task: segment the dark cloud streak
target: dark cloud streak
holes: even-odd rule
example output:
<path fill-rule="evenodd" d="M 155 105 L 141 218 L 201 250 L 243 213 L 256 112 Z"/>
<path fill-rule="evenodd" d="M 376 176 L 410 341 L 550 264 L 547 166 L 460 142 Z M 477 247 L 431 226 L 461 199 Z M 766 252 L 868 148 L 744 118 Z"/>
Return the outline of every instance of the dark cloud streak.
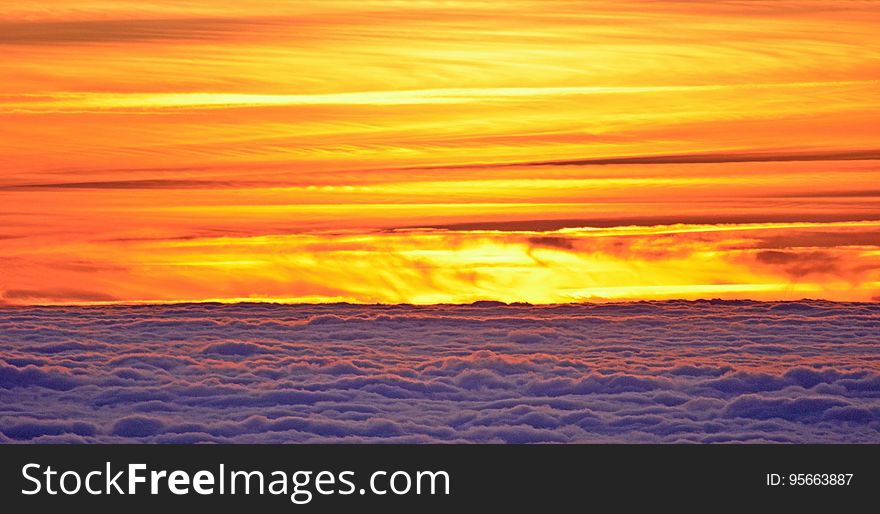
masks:
<path fill-rule="evenodd" d="M 176 19 L 123 19 L 43 22 L 0 22 L 0 45 L 50 45 L 100 43 L 132 42 L 162 40 L 208 40 L 221 38 L 226 34 L 238 31 L 257 22 L 253 20 L 247 21 L 217 18 L 178 18 Z"/>
<path fill-rule="evenodd" d="M 822 223 L 857 221 L 871 221 L 880 220 L 880 213 L 874 216 L 867 216 L 856 214 L 797 213 L 790 215 L 765 214 L 723 215 L 702 216 L 694 215 L 678 215 L 660 216 L 653 214 L 642 216 L 604 218 L 600 217 L 571 219 L 522 219 L 499 221 L 481 221 L 402 227 L 406 229 L 419 228 L 428 228 L 454 230 L 540 231 L 552 231 L 567 228 L 589 227 L 594 228 L 607 228 L 627 226 L 647 226 L 685 224 L 710 224 L 789 223 L 807 222 Z"/>
<path fill-rule="evenodd" d="M 0 189 L 8 191 L 42 189 L 121 189 L 125 190 L 146 189 L 181 189 L 227 187 L 234 187 L 241 184 L 228 182 L 208 180 L 180 179 L 143 179 L 137 180 L 95 181 L 28 184 L 11 185 L 2 187 Z"/>
<path fill-rule="evenodd" d="M 481 168 L 519 167 L 565 166 L 645 165 L 662 164 L 713 164 L 763 162 L 804 162 L 829 161 L 880 160 L 880 150 L 874 149 L 815 152 L 783 152 L 763 151 L 720 153 L 671 154 L 634 156 L 601 157 L 591 158 L 538 161 L 526 161 L 499 163 L 477 163 L 442 166 L 421 166 L 406 169 L 458 169 Z"/>

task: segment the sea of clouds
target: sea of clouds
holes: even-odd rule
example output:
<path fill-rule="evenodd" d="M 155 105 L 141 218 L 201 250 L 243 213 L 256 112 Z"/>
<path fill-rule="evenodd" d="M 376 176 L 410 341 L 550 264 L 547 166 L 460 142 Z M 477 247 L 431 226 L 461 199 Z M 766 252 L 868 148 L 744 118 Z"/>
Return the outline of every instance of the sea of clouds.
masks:
<path fill-rule="evenodd" d="M 0 308 L 0 442 L 145 442 L 168 443 L 225 442 L 555 442 L 880 442 L 880 305 L 813 301 L 770 303 L 742 301 L 671 301 L 547 306 L 511 305 L 483 302 L 465 306 L 276 305 L 272 304 Z"/>

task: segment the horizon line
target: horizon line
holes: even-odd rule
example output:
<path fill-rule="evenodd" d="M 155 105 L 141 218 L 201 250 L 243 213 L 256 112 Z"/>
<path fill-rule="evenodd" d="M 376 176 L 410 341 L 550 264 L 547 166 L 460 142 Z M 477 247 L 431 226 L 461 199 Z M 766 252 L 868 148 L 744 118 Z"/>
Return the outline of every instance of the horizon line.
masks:
<path fill-rule="evenodd" d="M 735 303 L 742 302 L 764 304 L 799 303 L 820 303 L 869 305 L 880 304 L 880 298 L 864 301 L 847 301 L 816 298 L 802 298 L 794 300 L 765 300 L 745 298 L 716 298 L 682 298 L 652 299 L 613 299 L 603 300 L 599 299 L 550 303 L 508 302 L 497 300 L 475 300 L 471 302 L 453 303 L 446 302 L 436 303 L 398 303 L 335 301 L 331 302 L 303 302 L 253 299 L 249 300 L 229 300 L 219 299 L 197 300 L 155 300 L 99 301 L 87 302 L 22 304 L 0 303 L 0 309 L 55 308 L 127 307 L 144 307 L 210 305 L 233 306 L 344 306 L 367 307 L 413 307 L 417 308 L 442 307 L 552 307 L 565 306 L 622 304 L 699 303 Z"/>

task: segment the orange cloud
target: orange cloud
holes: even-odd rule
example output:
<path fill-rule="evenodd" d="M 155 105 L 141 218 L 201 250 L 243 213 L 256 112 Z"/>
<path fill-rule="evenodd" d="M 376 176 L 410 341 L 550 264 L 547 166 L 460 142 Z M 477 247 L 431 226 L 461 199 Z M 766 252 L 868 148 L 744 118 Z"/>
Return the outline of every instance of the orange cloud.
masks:
<path fill-rule="evenodd" d="M 18 257 L 23 270 L 34 272 L 44 284 L 87 284 L 91 289 L 63 297 L 57 289 L 27 290 L 36 277 L 22 274 L 13 279 L 3 299 L 10 303 L 47 302 L 100 302 L 118 298 L 149 301 L 223 300 L 414 303 L 459 303 L 486 299 L 540 303 L 639 298 L 649 299 L 719 297 L 727 298 L 792 299 L 819 297 L 841 300 L 869 300 L 880 288 L 880 247 L 863 245 L 769 249 L 763 243 L 783 234 L 789 237 L 801 234 L 809 245 L 810 233 L 818 229 L 837 234 L 880 234 L 880 222 L 823 224 L 686 225 L 597 229 L 563 229 L 552 232 L 453 231 L 426 229 L 373 232 L 321 233 L 236 237 L 164 238 L 75 244 L 59 249 L 85 260 L 72 267 L 65 256 L 23 252 Z"/>

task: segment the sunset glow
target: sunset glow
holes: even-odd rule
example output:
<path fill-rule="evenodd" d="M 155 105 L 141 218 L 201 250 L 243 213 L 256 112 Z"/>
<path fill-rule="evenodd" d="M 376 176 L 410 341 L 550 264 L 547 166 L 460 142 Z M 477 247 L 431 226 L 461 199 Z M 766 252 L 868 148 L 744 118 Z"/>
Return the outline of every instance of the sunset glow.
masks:
<path fill-rule="evenodd" d="M 641 2 L 489 1 L 326 1 L 274 2 L 49 0 L 5 6 L 0 14 L 0 267 L 0 304 L 34 304 L 241 301 L 461 304 L 481 300 L 540 303 L 681 298 L 879 300 L 880 283 L 880 3 L 869 1 Z"/>

